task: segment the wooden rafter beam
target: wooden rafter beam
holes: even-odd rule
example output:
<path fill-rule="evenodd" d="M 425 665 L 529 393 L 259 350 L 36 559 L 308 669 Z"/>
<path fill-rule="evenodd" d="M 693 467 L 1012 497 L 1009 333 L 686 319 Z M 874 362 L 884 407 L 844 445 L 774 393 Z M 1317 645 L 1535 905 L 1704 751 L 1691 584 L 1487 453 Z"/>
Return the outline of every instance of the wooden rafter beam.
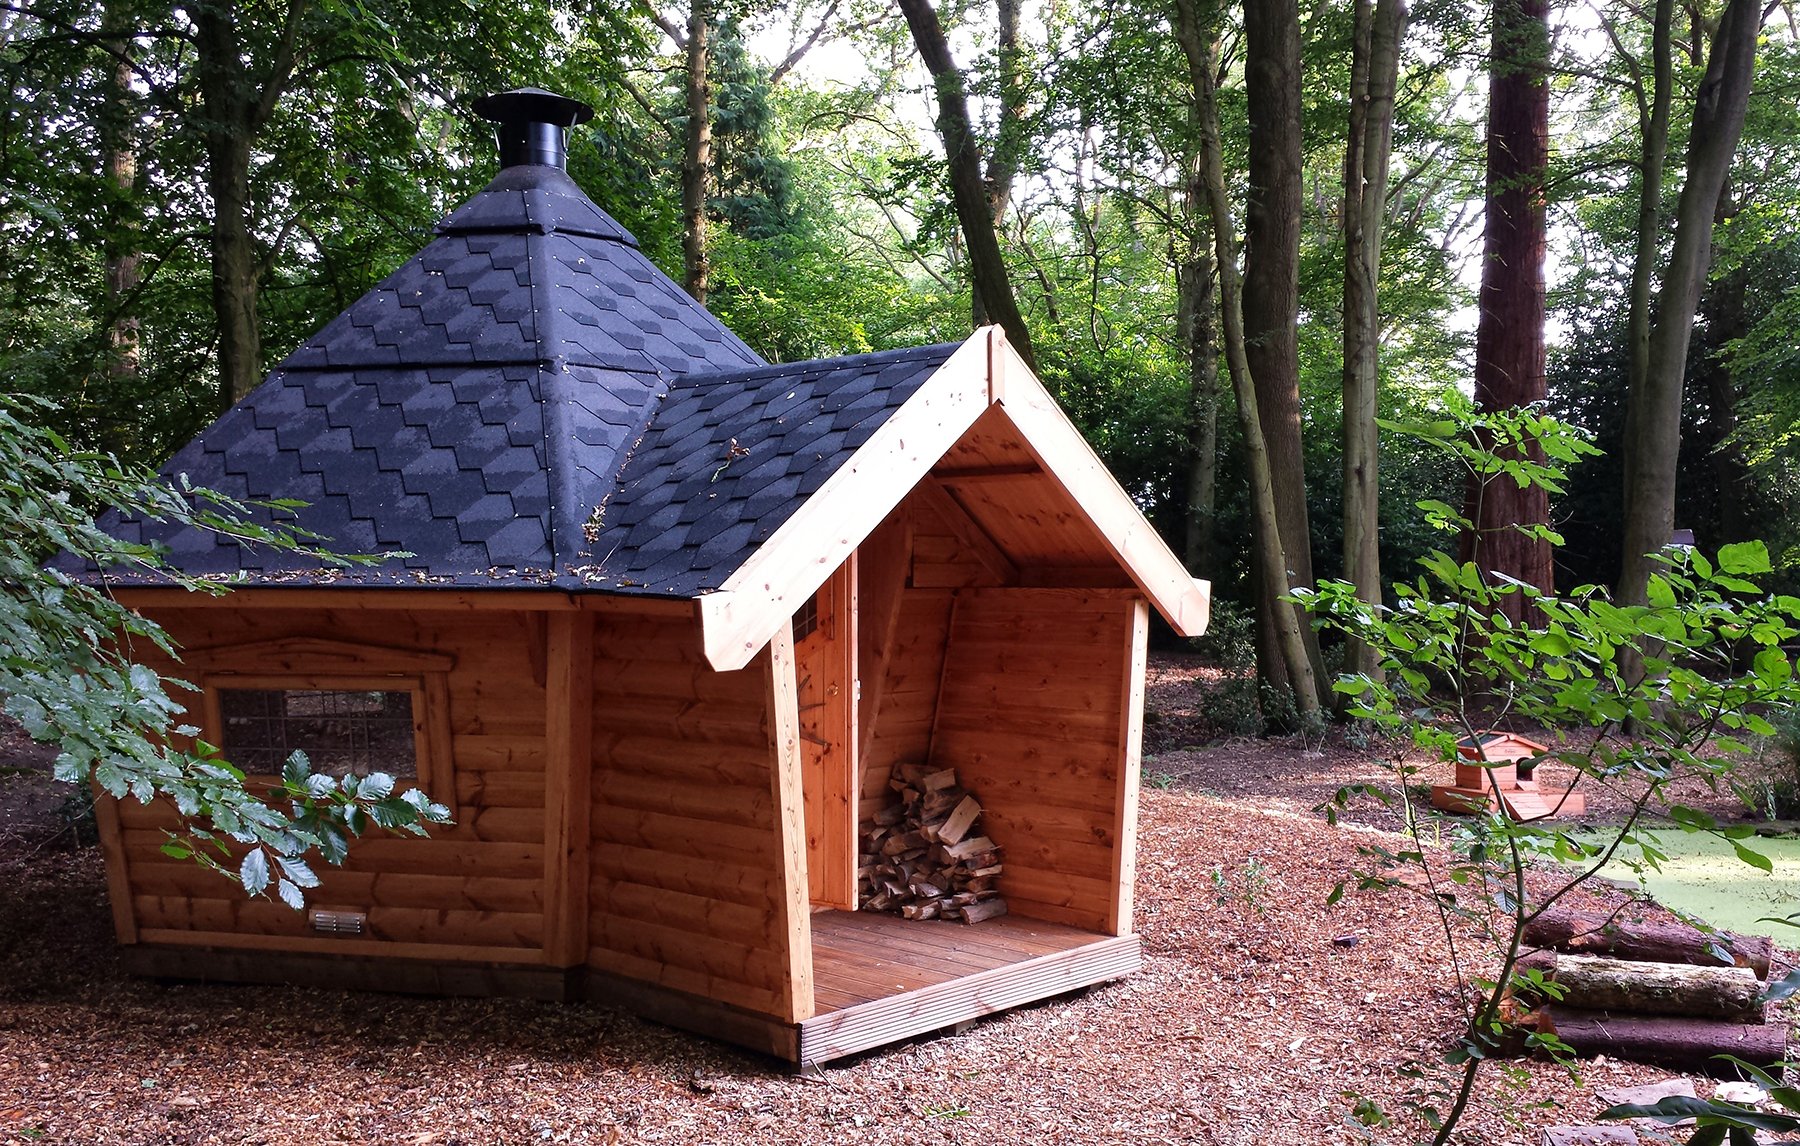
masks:
<path fill-rule="evenodd" d="M 999 585 L 1018 584 L 1020 571 L 994 540 L 954 495 L 935 479 L 928 477 L 919 483 L 912 494 L 918 504 L 939 518 L 959 543 L 967 549 Z"/>
<path fill-rule="evenodd" d="M 1044 475 L 1043 467 L 1033 464 L 1021 465 L 955 467 L 934 469 L 932 476 L 946 485 L 952 486 L 960 484 L 1038 478 Z"/>

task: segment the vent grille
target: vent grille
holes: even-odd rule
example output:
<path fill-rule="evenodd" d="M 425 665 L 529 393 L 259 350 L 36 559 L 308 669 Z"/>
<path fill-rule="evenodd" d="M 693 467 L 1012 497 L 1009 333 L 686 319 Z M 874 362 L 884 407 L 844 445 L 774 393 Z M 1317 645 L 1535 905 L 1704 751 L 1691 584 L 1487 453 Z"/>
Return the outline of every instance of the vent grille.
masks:
<path fill-rule="evenodd" d="M 313 909 L 308 912 L 308 920 L 315 931 L 327 934 L 358 936 L 366 933 L 367 915 L 363 912 Z"/>

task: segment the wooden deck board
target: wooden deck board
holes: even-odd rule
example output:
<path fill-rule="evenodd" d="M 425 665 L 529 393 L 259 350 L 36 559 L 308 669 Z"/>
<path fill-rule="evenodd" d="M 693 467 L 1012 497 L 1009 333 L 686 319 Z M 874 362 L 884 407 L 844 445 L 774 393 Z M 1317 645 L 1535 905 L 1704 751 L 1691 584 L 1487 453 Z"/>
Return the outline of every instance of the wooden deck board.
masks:
<path fill-rule="evenodd" d="M 1140 966 L 1139 940 L 1134 936 L 1115 937 L 1034 919 L 1008 915 L 976 925 L 935 921 L 908 921 L 880 914 L 822 911 L 812 914 L 816 1016 L 798 1025 L 801 1062 L 826 1062 L 1130 973 Z"/>

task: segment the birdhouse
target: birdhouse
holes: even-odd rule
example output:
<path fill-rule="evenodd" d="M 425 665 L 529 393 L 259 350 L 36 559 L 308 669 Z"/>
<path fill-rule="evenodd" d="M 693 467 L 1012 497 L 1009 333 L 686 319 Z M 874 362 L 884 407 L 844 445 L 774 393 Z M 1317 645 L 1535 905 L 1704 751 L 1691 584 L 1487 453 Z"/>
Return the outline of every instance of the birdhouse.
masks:
<path fill-rule="evenodd" d="M 1469 812 L 1502 806 L 1513 819 L 1524 821 L 1543 818 L 1579 816 L 1585 812 L 1585 796 L 1571 791 L 1560 791 L 1549 796 L 1540 791 L 1535 775 L 1537 761 L 1549 751 L 1548 746 L 1515 733 L 1485 729 L 1458 741 L 1458 753 L 1453 784 L 1432 787 L 1431 801 L 1434 807 L 1453 812 Z"/>

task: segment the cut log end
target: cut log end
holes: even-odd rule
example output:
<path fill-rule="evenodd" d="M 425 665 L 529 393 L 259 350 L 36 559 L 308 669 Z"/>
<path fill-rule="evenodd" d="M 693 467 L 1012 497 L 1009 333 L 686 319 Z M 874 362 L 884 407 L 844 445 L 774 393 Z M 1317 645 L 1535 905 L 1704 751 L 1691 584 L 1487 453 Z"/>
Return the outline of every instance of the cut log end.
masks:
<path fill-rule="evenodd" d="M 1007 905 L 993 885 L 1003 872 L 999 847 L 988 837 L 976 833 L 982 810 L 979 801 L 958 784 L 954 769 L 932 770 L 918 764 L 903 764 L 896 766 L 888 786 L 895 796 L 872 817 L 872 825 L 863 831 L 858 876 L 861 909 L 894 913 L 913 920 L 940 919 L 974 923 L 1006 914 Z"/>

